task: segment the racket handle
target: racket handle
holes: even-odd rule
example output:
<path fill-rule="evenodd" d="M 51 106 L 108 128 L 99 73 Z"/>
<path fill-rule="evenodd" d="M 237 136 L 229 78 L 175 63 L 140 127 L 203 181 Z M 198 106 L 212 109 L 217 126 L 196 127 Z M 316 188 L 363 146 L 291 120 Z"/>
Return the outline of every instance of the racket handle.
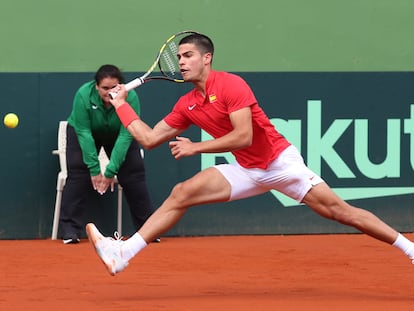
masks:
<path fill-rule="evenodd" d="M 133 80 L 126 84 L 125 85 L 126 90 L 129 91 L 135 88 L 136 88 L 144 83 L 144 80 L 141 78 L 137 78 Z M 118 94 L 114 92 L 110 92 L 109 94 L 112 99 L 114 99 L 117 95 Z"/>
<path fill-rule="evenodd" d="M 137 78 L 133 80 L 126 84 L 125 85 L 126 90 L 129 91 L 135 88 L 136 88 L 144 83 L 144 81 L 141 77 Z"/>

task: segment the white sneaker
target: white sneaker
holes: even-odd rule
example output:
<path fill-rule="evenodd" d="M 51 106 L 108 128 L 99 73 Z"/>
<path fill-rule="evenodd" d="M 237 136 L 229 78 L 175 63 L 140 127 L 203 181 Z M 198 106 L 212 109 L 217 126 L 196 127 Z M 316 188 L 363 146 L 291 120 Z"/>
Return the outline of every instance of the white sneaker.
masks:
<path fill-rule="evenodd" d="M 102 261 L 105 265 L 109 273 L 113 275 L 124 270 L 128 264 L 128 261 L 122 259 L 121 248 L 123 242 L 117 231 L 114 235 L 115 239 L 111 237 L 105 237 L 101 234 L 93 223 L 88 223 L 86 226 L 86 230 L 89 240 L 93 245 L 98 255 Z"/>

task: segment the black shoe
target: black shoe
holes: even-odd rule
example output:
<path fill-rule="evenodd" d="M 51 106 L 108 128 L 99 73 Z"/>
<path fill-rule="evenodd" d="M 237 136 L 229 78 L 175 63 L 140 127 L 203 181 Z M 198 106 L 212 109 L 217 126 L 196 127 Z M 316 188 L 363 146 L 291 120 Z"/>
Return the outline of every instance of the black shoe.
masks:
<path fill-rule="evenodd" d="M 73 234 L 71 235 L 69 235 L 65 236 L 62 240 L 64 245 L 65 244 L 76 244 L 80 243 L 80 240 L 77 235 Z"/>
<path fill-rule="evenodd" d="M 152 243 L 160 243 L 161 241 L 161 239 L 159 238 L 155 238 L 157 239 L 154 239 Z"/>

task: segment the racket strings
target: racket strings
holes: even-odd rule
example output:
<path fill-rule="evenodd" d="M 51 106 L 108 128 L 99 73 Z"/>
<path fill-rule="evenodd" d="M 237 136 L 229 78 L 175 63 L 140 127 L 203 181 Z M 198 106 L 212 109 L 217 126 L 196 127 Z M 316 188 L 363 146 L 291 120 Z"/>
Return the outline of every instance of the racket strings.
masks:
<path fill-rule="evenodd" d="M 173 79 L 177 79 L 181 80 L 182 78 L 181 72 L 179 67 L 177 55 L 178 49 L 178 43 L 181 38 L 182 37 L 177 37 L 172 41 L 167 43 L 166 47 L 162 53 L 160 60 L 160 69 L 167 75 L 171 78 Z"/>
<path fill-rule="evenodd" d="M 174 77 L 177 75 L 177 71 L 179 71 L 178 60 L 173 56 L 169 53 L 167 52 L 162 55 L 162 58 L 166 65 L 168 69 L 169 74 L 173 77 Z M 164 71 L 164 68 L 163 69 Z"/>

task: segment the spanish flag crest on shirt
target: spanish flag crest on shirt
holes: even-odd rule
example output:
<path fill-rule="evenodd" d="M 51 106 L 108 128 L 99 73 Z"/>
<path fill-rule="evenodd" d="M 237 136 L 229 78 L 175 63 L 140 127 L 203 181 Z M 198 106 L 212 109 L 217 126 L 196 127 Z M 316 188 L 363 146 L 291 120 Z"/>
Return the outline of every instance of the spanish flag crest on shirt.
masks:
<path fill-rule="evenodd" d="M 209 102 L 212 103 L 216 102 L 217 98 L 215 94 L 210 94 L 209 97 Z"/>

